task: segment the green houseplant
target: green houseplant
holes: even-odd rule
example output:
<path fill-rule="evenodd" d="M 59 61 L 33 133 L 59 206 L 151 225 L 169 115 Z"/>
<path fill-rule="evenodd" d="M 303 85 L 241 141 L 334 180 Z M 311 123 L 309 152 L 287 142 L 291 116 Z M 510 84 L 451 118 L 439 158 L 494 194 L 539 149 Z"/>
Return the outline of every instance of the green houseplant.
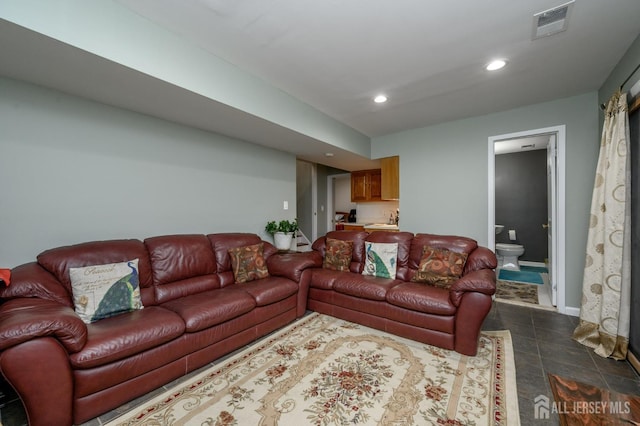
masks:
<path fill-rule="evenodd" d="M 274 245 L 280 250 L 286 250 L 290 249 L 294 233 L 299 229 L 297 219 L 292 220 L 294 221 L 282 220 L 278 222 L 274 221 L 270 221 L 265 225 L 265 231 L 273 236 L 274 240 Z"/>

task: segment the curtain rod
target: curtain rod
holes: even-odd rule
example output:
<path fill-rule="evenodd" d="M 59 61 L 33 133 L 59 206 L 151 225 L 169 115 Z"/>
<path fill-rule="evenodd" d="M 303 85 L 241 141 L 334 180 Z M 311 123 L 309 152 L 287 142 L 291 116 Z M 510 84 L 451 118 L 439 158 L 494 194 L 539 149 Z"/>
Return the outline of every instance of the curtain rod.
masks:
<path fill-rule="evenodd" d="M 628 83 L 631 78 L 640 68 L 640 64 L 638 64 L 634 69 L 623 82 L 619 87 L 619 90 L 622 91 L 622 89 L 626 83 Z M 601 109 L 604 110 L 606 109 L 606 104 L 604 103 L 603 102 L 600 106 Z"/>

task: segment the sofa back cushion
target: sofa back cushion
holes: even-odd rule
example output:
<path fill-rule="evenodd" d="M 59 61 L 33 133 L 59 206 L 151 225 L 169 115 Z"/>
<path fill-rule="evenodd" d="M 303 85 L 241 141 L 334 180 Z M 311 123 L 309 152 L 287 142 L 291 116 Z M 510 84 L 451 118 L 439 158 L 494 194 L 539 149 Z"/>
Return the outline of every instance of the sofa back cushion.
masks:
<path fill-rule="evenodd" d="M 152 237 L 145 239 L 144 243 L 148 250 L 152 268 L 153 281 L 157 303 L 163 303 L 177 298 L 210 290 L 220 287 L 219 280 L 217 274 L 215 257 L 208 238 L 201 234 L 183 234 Z"/>
<path fill-rule="evenodd" d="M 406 232 L 393 232 L 377 231 L 370 234 L 366 237 L 366 242 L 379 243 L 397 243 L 398 247 L 396 269 L 396 273 L 395 277 L 400 280 L 408 281 L 409 267 L 409 256 L 414 233 Z"/>
<path fill-rule="evenodd" d="M 324 259 L 326 250 L 326 239 L 328 238 L 354 242 L 353 243 L 352 257 L 350 267 L 350 272 L 358 273 L 358 274 L 362 273 L 365 261 L 365 253 L 364 242 L 368 234 L 363 231 L 346 231 L 333 231 L 329 232 L 323 237 L 318 238 L 312 245 L 312 249 L 318 251 Z"/>
<path fill-rule="evenodd" d="M 265 261 L 272 255 L 278 251 L 273 245 L 263 241 L 258 235 L 249 233 L 220 233 L 206 235 L 213 249 L 216 261 L 217 271 L 221 286 L 224 287 L 235 283 L 235 281 L 229 249 L 248 246 L 263 243 L 263 256 Z"/>
<path fill-rule="evenodd" d="M 478 246 L 475 240 L 466 237 L 445 235 L 425 234 L 416 234 L 412 241 L 409 259 L 409 280 L 413 279 L 416 271 L 419 267 L 421 261 L 425 246 L 438 249 L 446 249 L 453 252 L 471 254 Z"/>
<path fill-rule="evenodd" d="M 139 284 L 141 289 L 141 297 L 143 305 L 147 306 L 155 304 L 155 296 L 153 291 L 151 265 L 146 247 L 142 241 L 134 239 L 127 240 L 113 240 L 89 242 L 46 250 L 37 256 L 37 262 L 63 284 L 71 298 L 72 290 L 69 269 L 83 267 L 123 262 L 127 262 L 133 259 L 138 259 Z"/>

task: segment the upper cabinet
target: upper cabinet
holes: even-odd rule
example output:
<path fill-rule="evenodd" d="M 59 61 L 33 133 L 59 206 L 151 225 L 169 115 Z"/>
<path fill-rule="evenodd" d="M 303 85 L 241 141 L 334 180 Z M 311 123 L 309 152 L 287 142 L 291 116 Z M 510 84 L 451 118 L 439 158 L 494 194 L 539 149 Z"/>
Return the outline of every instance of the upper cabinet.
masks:
<path fill-rule="evenodd" d="M 368 170 L 356 171 L 351 173 L 351 202 L 363 202 L 380 201 L 382 200 L 381 195 L 382 188 L 381 179 L 381 169 Z"/>
<path fill-rule="evenodd" d="M 399 200 L 399 156 L 394 156 L 381 159 L 381 200 Z"/>
<path fill-rule="evenodd" d="M 351 202 L 368 202 L 390 200 L 399 200 L 399 156 L 381 158 L 381 169 L 374 169 L 357 171 L 351 172 Z"/>

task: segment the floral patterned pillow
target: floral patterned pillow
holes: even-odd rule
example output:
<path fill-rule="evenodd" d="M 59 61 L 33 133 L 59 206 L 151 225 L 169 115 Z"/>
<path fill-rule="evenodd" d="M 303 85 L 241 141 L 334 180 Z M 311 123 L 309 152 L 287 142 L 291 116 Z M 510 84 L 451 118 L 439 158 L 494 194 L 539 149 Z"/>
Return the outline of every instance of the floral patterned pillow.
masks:
<path fill-rule="evenodd" d="M 228 249 L 231 259 L 235 282 L 242 283 L 269 277 L 269 274 L 263 254 L 263 243 L 258 244 Z"/>
<path fill-rule="evenodd" d="M 323 264 L 323 268 L 339 271 L 349 271 L 350 267 L 353 250 L 353 241 L 347 241 L 329 238 L 326 238 L 326 249 Z"/>
<path fill-rule="evenodd" d="M 421 260 L 417 271 L 411 281 L 431 284 L 446 289 L 450 288 L 451 284 L 459 279 L 462 275 L 468 255 L 467 253 L 460 253 L 441 248 L 435 248 L 428 246 L 424 246 Z"/>
<path fill-rule="evenodd" d="M 365 242 L 365 247 L 366 257 L 364 269 L 362 273 L 364 275 L 369 275 L 386 278 L 396 278 L 398 243 L 379 243 Z"/>

